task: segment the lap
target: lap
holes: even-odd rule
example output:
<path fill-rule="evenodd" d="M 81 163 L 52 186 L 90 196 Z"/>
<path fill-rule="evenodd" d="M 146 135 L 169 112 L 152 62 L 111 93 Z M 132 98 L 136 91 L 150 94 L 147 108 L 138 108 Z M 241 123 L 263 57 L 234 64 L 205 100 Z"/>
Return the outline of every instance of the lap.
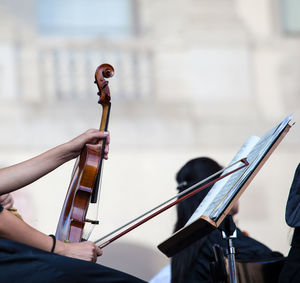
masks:
<path fill-rule="evenodd" d="M 44 251 L 18 243 L 0 238 L 0 269 L 1 279 L 5 282 L 32 282 L 101 282 L 143 282 L 143 281 L 125 273 L 94 263 L 85 261 L 62 256 Z"/>

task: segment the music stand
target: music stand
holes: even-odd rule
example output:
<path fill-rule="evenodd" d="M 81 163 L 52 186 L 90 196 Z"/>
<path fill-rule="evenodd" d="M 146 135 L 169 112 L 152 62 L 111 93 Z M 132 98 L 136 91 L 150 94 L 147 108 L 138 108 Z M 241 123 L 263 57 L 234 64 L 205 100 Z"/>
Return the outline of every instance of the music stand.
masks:
<path fill-rule="evenodd" d="M 169 238 L 158 245 L 158 249 L 170 258 L 183 249 L 219 227 L 219 226 L 239 198 L 267 160 L 285 136 L 291 127 L 289 124 L 293 116 L 288 116 L 279 124 L 268 132 L 254 143 L 249 145 L 249 148 L 245 149 L 245 143 L 243 146 L 235 157 L 232 162 L 237 158 L 241 159 L 240 154 L 244 154 L 248 151 L 246 157 L 250 165 L 232 175 L 218 188 L 217 183 L 216 183 L 205 198 L 201 203 L 193 215 L 184 227 L 176 232 Z"/>

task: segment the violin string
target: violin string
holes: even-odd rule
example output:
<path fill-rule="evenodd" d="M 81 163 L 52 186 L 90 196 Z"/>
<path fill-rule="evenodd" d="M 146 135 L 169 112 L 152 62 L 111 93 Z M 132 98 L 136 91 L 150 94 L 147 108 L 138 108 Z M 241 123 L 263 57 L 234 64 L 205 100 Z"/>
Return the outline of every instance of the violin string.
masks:
<path fill-rule="evenodd" d="M 100 242 L 105 239 L 119 231 L 132 224 L 138 220 L 153 212 L 159 208 L 165 205 L 176 198 L 178 198 L 191 191 L 195 189 L 209 180 L 217 176 L 222 173 L 226 170 L 237 164 L 243 160 L 244 159 L 241 159 L 231 164 L 208 177 L 191 186 L 185 190 L 178 194 L 177 194 L 169 199 L 160 204 L 146 212 L 128 222 L 114 230 L 100 238 L 93 242 L 95 243 L 95 244 Z"/>

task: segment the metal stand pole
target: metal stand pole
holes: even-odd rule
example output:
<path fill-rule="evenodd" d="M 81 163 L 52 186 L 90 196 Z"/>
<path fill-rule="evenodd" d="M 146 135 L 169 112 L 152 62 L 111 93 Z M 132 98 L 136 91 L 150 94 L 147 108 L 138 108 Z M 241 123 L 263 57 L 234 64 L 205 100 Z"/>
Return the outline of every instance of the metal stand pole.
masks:
<path fill-rule="evenodd" d="M 223 238 L 226 239 L 227 243 L 227 249 L 226 254 L 228 258 L 229 276 L 229 282 L 232 283 L 238 283 L 236 271 L 235 254 L 235 249 L 233 245 L 232 239 L 236 238 L 237 236 L 236 227 L 231 216 L 229 216 L 222 222 L 224 222 L 221 228 Z"/>
<path fill-rule="evenodd" d="M 226 254 L 228 258 L 229 276 L 229 282 L 232 283 L 237 283 L 236 265 L 235 262 L 235 249 L 233 245 L 232 240 L 234 238 L 236 238 L 236 229 L 233 234 L 231 236 L 227 237 L 224 232 L 223 238 L 225 238 L 226 238 L 227 242 L 227 249 Z M 224 236 L 225 234 L 225 237 Z"/>

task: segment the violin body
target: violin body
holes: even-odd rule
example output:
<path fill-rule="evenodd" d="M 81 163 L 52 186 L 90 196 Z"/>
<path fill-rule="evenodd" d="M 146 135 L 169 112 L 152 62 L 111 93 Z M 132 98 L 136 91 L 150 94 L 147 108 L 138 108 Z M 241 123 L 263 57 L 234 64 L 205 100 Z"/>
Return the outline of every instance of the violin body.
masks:
<path fill-rule="evenodd" d="M 82 241 L 83 230 L 86 223 L 98 224 L 98 220 L 92 220 L 86 219 L 88 208 L 90 203 L 97 203 L 98 201 L 99 183 L 104 155 L 104 150 L 106 141 L 105 139 L 96 144 L 87 144 L 83 149 L 75 164 L 67 194 L 63 206 L 59 220 L 56 233 L 56 237 L 58 240 L 70 242 L 78 242 Z M 102 105 L 102 116 L 99 131 L 107 131 L 111 103 L 110 102 L 110 92 L 108 86 L 108 82 L 104 79 L 113 76 L 114 71 L 113 67 L 107 64 L 102 64 L 97 68 L 95 76 L 95 82 L 97 85 L 99 90 L 98 94 L 100 97 L 98 103 Z"/>
<path fill-rule="evenodd" d="M 101 152 L 100 148 L 90 144 L 86 145 L 76 162 L 71 179 L 66 198 L 62 210 L 65 212 L 61 214 L 56 234 L 57 239 L 64 241 L 77 242 L 81 242 L 87 210 L 96 182 L 100 162 Z"/>

